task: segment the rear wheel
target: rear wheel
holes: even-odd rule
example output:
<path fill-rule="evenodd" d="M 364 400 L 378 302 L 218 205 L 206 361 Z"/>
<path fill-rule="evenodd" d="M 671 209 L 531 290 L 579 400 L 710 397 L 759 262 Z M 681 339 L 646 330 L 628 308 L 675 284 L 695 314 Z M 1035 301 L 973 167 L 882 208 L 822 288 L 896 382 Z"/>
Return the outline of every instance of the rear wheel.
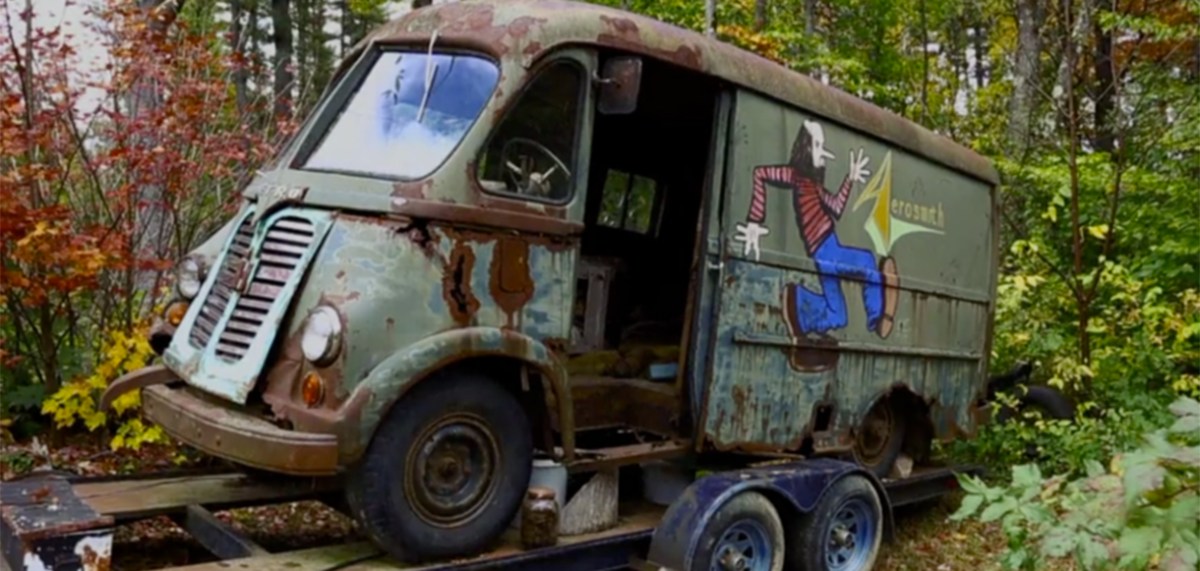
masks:
<path fill-rule="evenodd" d="M 723 504 L 705 526 L 692 557 L 691 571 L 782 571 L 784 560 L 784 534 L 780 517 L 771 502 L 758 492 L 741 492 Z"/>
<path fill-rule="evenodd" d="M 347 500 L 357 520 L 378 546 L 404 562 L 471 555 L 483 550 L 502 533 L 514 517 L 529 482 L 532 458 L 532 439 L 528 420 L 518 399 L 494 381 L 482 376 L 462 374 L 423 382 L 397 403 L 379 426 L 361 465 L 352 470 L 347 484 Z"/>
<path fill-rule="evenodd" d="M 1003 422 L 1011 421 L 1015 416 L 1019 419 L 1023 417 L 1025 412 L 1038 412 L 1043 419 L 1070 420 L 1075 417 L 1075 407 L 1065 395 L 1052 387 L 1040 386 L 1030 386 L 1024 395 L 1020 396 L 1016 411 L 1009 407 L 1003 407 L 999 414 L 999 420 Z"/>
<path fill-rule="evenodd" d="M 903 447 L 906 430 L 906 420 L 896 408 L 894 399 L 885 398 L 877 401 L 867 413 L 857 431 L 853 449 L 854 459 L 859 465 L 880 477 L 888 476 Z"/>
<path fill-rule="evenodd" d="M 828 490 L 814 510 L 802 517 L 788 546 L 788 565 L 800 571 L 865 571 L 872 568 L 879 553 L 883 532 L 882 528 L 883 516 L 882 503 L 874 487 L 862 475 L 849 475 L 841 479 Z"/>

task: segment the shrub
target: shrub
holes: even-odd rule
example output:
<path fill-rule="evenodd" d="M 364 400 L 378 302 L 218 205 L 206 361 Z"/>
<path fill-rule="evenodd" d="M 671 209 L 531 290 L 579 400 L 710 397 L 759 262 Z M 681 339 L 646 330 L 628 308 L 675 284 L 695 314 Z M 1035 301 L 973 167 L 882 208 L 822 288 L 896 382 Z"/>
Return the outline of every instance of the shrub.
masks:
<path fill-rule="evenodd" d="M 1152 565 L 1167 571 L 1195 570 L 1200 557 L 1200 402 L 1183 396 L 1169 407 L 1176 420 L 1170 427 L 1146 433 L 1138 448 L 1112 457 L 1109 470 L 1094 460 L 1085 460 L 1086 474 L 1077 478 L 1061 474 L 1047 479 L 1035 463 L 1012 467 L 1010 483 L 992 487 L 972 475 L 958 478 L 966 493 L 959 510 L 951 518 L 957 520 L 973 517 L 984 522 L 999 521 L 1009 543 L 1002 563 L 1009 569 L 1046 568 L 1051 561 L 1069 558 L 1082 569 L 1143 569 Z"/>

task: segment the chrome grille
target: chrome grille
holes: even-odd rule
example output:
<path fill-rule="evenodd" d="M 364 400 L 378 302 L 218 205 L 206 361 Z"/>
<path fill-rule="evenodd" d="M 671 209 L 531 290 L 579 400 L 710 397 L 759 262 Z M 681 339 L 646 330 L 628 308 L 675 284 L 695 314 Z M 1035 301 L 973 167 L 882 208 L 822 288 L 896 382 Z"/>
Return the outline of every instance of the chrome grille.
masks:
<path fill-rule="evenodd" d="M 274 221 L 267 231 L 257 255 L 258 265 L 243 294 L 238 297 L 231 315 L 218 337 L 215 351 L 218 356 L 231 362 L 240 360 L 248 350 L 272 305 L 280 295 L 284 286 L 299 267 L 304 255 L 315 238 L 315 229 L 311 222 L 303 218 L 292 216 L 283 216 Z"/>
<path fill-rule="evenodd" d="M 207 345 L 228 304 L 232 294 L 231 284 L 236 280 L 239 266 L 247 262 L 249 255 L 253 232 L 252 217 L 248 216 L 239 227 L 212 288 L 195 320 L 189 339 L 193 347 L 202 348 Z"/>

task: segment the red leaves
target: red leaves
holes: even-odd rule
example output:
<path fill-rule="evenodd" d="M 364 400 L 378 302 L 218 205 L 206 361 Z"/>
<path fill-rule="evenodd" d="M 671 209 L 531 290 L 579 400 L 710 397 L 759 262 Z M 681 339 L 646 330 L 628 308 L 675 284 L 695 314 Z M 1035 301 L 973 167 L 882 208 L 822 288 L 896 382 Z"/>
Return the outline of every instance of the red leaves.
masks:
<path fill-rule="evenodd" d="M 91 36 L 94 47 L 52 29 L 33 28 L 28 39 L 0 50 L 0 258 L 0 302 L 14 311 L 0 313 L 0 333 L 15 335 L 1 344 L 10 353 L 35 349 L 46 353 L 34 356 L 48 372 L 59 347 L 45 347 L 43 339 L 68 339 L 58 333 L 81 323 L 97 324 L 125 311 L 130 284 L 156 283 L 130 280 L 131 276 L 165 272 L 184 253 L 214 231 L 251 175 L 275 150 L 275 140 L 293 130 L 292 124 L 273 125 L 267 98 L 249 97 L 254 103 L 238 108 L 231 84 L 234 64 L 213 32 L 197 33 L 177 22 L 168 29 L 147 24 L 147 15 L 133 3 L 111 0 L 94 12 L 100 33 Z M 98 51 L 107 55 L 85 76 L 78 55 Z M 52 307 L 55 321 L 49 323 L 35 313 L 42 306 Z M 18 320 L 20 327 L 4 327 L 6 319 Z M 145 291 L 152 303 L 160 292 Z M 88 343 L 86 331 L 79 342 Z"/>

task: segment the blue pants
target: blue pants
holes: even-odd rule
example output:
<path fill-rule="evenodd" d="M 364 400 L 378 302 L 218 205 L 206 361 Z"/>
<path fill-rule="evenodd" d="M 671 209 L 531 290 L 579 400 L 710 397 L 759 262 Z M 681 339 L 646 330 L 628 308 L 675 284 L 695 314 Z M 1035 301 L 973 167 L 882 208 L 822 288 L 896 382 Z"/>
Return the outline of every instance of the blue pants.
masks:
<path fill-rule="evenodd" d="M 861 279 L 863 302 L 866 312 L 868 329 L 874 331 L 883 313 L 883 282 L 874 254 L 866 249 L 842 246 L 835 234 L 831 234 L 816 248 L 812 256 L 819 274 L 822 292 L 815 292 L 795 283 L 791 287 L 796 309 L 794 327 L 799 334 L 824 333 L 830 330 L 843 328 L 848 324 L 847 308 L 841 284 L 843 278 Z"/>

